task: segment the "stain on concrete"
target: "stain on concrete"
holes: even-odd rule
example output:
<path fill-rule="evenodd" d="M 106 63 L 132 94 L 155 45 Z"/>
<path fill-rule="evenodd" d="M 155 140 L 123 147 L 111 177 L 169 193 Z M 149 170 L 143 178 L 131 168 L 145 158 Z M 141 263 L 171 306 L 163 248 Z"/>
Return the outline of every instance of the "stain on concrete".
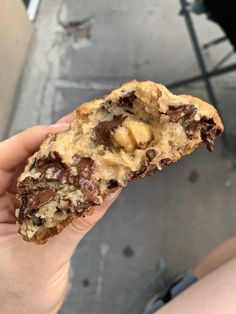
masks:
<path fill-rule="evenodd" d="M 62 10 L 63 6 L 63 1 L 59 10 L 58 9 L 57 19 L 57 23 L 63 28 L 63 32 L 61 36 L 63 37 L 64 41 L 67 40 L 72 47 L 76 50 L 87 47 L 91 45 L 91 33 L 92 23 L 93 17 L 88 17 L 81 19 L 64 21 L 61 15 Z"/>
<path fill-rule="evenodd" d="M 59 21 L 59 23 L 64 29 L 67 35 L 67 36 L 71 36 L 76 37 L 90 39 L 91 37 L 91 22 L 89 18 L 83 21 L 74 21 L 66 22 Z"/>
<path fill-rule="evenodd" d="M 189 182 L 194 184 L 195 183 L 197 182 L 199 178 L 199 174 L 197 170 L 195 169 L 194 169 L 189 173 L 188 180 Z"/>
<path fill-rule="evenodd" d="M 126 246 L 123 250 L 123 255 L 128 258 L 132 257 L 133 255 L 134 257 L 134 253 L 135 253 L 132 247 L 128 246 Z"/>
<path fill-rule="evenodd" d="M 90 284 L 90 283 L 89 279 L 85 278 L 82 280 L 82 284 L 84 288 L 85 286 L 85 288 L 89 286 Z"/>

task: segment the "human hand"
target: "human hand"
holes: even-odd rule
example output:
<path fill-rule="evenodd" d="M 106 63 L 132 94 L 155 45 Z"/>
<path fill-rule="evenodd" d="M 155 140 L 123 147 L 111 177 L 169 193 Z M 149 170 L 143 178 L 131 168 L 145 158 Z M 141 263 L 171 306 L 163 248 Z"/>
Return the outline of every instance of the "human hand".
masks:
<path fill-rule="evenodd" d="M 47 126 L 43 125 L 30 128 L 22 132 L 7 140 L 0 143 L 0 276 L 1 280 L 0 289 L 0 313 L 9 314 L 22 313 L 46 314 L 57 313 L 63 302 L 66 290 L 70 263 L 70 259 L 76 246 L 84 236 L 96 223 L 104 214 L 119 195 L 119 191 L 107 199 L 102 205 L 95 208 L 93 215 L 76 219 L 64 229 L 62 233 L 51 239 L 44 245 L 40 246 L 23 241 L 17 230 L 15 214 L 15 209 L 17 205 L 17 201 L 15 197 L 16 191 L 16 179 L 23 169 L 27 158 L 35 152 L 43 141 L 48 133 L 57 133 L 68 129 L 68 123 L 74 119 L 75 114 L 73 113 L 59 120 L 57 124 Z"/>

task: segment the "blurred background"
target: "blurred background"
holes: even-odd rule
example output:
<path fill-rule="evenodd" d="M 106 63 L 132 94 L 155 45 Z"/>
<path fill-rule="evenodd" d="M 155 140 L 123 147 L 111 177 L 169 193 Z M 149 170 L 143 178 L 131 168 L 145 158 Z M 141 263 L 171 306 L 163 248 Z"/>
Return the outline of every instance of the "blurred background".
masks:
<path fill-rule="evenodd" d="M 176 84 L 176 82 L 200 75 L 202 71 L 189 35 L 191 25 L 185 23 L 186 11 L 180 12 L 184 1 L 130 0 L 123 1 L 109 0 L 44 0 L 38 1 L 0 0 L 0 138 L 4 139 L 32 125 L 53 122 L 85 101 L 107 93 L 121 83 L 132 79 L 143 80 L 152 80 L 166 84 L 176 93 L 189 93 L 219 105 L 227 131 L 227 141 L 226 145 L 219 139 L 212 154 L 208 153 L 204 147 L 155 176 L 130 184 L 104 218 L 80 244 L 73 257 L 68 295 L 60 314 L 111 314 L 142 313 L 142 308 L 145 303 L 145 288 L 155 283 L 160 265 L 164 265 L 169 278 L 191 271 L 194 266 L 208 251 L 236 232 L 235 192 L 236 188 L 236 167 L 234 161 L 234 153 L 236 137 L 236 103 L 236 67 L 229 67 L 236 62 L 234 48 L 226 36 L 219 24 L 210 20 L 201 8 L 202 1 L 196 1 L 201 6 L 189 6 L 186 10 L 190 13 L 199 42 L 200 52 L 206 66 L 206 71 L 217 71 L 226 66 L 224 75 L 213 74 L 211 81 L 213 89 L 213 99 L 207 81 L 200 78 L 197 82 Z M 217 39 L 221 42 L 204 49 L 204 45 Z M 139 303 L 135 304 L 135 298 L 139 295 Z"/>

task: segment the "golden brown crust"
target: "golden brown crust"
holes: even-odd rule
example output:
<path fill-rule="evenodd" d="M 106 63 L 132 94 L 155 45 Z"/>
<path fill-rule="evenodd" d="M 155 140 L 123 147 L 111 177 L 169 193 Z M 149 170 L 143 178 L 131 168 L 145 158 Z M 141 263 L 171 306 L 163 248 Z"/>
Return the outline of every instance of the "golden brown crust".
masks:
<path fill-rule="evenodd" d="M 49 238 L 54 236 L 58 234 L 69 224 L 75 219 L 82 216 L 87 215 L 91 215 L 93 212 L 93 208 L 89 207 L 91 208 L 89 208 L 81 214 L 77 213 L 74 215 L 73 216 L 69 216 L 67 219 L 62 221 L 52 228 L 44 228 L 40 233 L 36 233 L 32 238 L 29 238 L 23 235 L 22 234 L 23 239 L 27 242 L 33 242 L 39 245 L 45 244 L 48 240 Z"/>
<path fill-rule="evenodd" d="M 23 239 L 27 242 L 33 242 L 36 244 L 41 245 L 46 243 L 50 237 L 51 237 L 61 232 L 69 223 L 73 221 L 76 216 L 74 217 L 70 216 L 65 220 L 57 224 L 55 227 L 51 228 L 45 228 L 39 233 L 37 233 L 31 238 L 26 237 L 28 236 L 22 235 Z"/>

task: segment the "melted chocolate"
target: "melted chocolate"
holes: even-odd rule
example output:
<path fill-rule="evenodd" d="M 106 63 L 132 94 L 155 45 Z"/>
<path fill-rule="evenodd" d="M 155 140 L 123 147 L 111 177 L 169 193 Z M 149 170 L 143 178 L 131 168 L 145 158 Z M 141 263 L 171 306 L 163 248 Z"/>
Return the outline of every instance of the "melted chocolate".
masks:
<path fill-rule="evenodd" d="M 74 157 L 75 163 L 75 165 L 77 169 L 78 175 L 74 178 L 73 185 L 77 187 L 82 191 L 85 196 L 87 201 L 90 203 L 90 206 L 98 205 L 99 203 L 98 197 L 96 195 L 98 192 L 98 183 L 92 177 L 94 169 L 94 161 L 89 157 L 84 157 L 76 156 Z"/>
<path fill-rule="evenodd" d="M 77 155 L 74 158 L 74 163 L 77 169 L 79 176 L 89 180 L 91 179 L 93 173 L 94 161 L 89 157 L 81 157 Z"/>
<path fill-rule="evenodd" d="M 61 181 L 63 176 L 66 176 L 67 169 L 65 163 L 64 165 L 60 156 L 57 152 L 50 152 L 48 156 L 47 157 L 43 157 L 37 160 L 35 166 L 37 170 L 38 170 L 41 174 L 40 178 L 42 182 L 43 179 L 47 180 L 56 181 Z"/>
<path fill-rule="evenodd" d="M 201 122 L 197 121 L 194 120 L 190 122 L 185 128 L 185 132 L 187 136 L 189 139 L 193 139 L 196 131 L 200 128 L 200 123 Z"/>
<path fill-rule="evenodd" d="M 23 194 L 24 193 L 29 193 L 33 190 L 36 190 L 37 189 L 37 185 L 36 185 L 39 181 L 39 179 L 35 179 L 31 177 L 26 177 L 23 181 L 22 180 L 18 186 L 18 191 Z"/>
<path fill-rule="evenodd" d="M 21 223 L 26 216 L 30 216 L 31 213 L 35 211 L 41 206 L 53 200 L 56 193 L 56 191 L 50 189 L 46 189 L 38 186 L 39 183 L 54 181 L 57 181 L 62 184 L 73 185 L 81 190 L 86 200 L 75 207 L 85 208 L 99 204 L 99 200 L 97 196 L 98 192 L 98 183 L 92 178 L 94 169 L 94 161 L 89 157 L 74 156 L 74 165 L 77 170 L 77 175 L 73 176 L 70 172 L 70 169 L 63 163 L 59 154 L 55 152 L 51 152 L 47 157 L 43 157 L 35 162 L 35 167 L 40 174 L 40 176 L 36 179 L 29 177 L 25 178 L 18 186 L 19 194 L 21 198 L 22 202 L 19 212 L 19 222 Z"/>
<path fill-rule="evenodd" d="M 195 106 L 191 104 L 186 104 L 188 105 L 183 105 L 175 107 L 176 106 L 169 106 L 169 107 L 166 113 L 170 118 L 171 121 L 177 123 L 181 118 L 185 117 L 189 119 L 193 118 L 197 111 L 196 107 Z"/>
<path fill-rule="evenodd" d="M 206 143 L 208 151 L 212 152 L 213 151 L 213 147 L 216 136 L 220 134 L 221 132 L 221 130 L 217 128 L 217 127 L 213 119 L 207 119 L 206 117 L 202 117 L 200 121 L 201 125 L 201 136 L 202 140 Z"/>
<path fill-rule="evenodd" d="M 206 143 L 207 147 L 207 149 L 211 152 L 213 151 L 213 147 L 216 136 L 220 134 L 221 133 L 220 129 L 218 129 L 213 119 L 207 119 L 206 117 L 202 117 L 200 121 L 196 121 L 194 120 L 189 123 L 185 128 L 186 135 L 187 135 L 189 139 L 193 139 L 194 137 L 195 132 L 199 129 L 201 129 L 201 139 Z"/>
<path fill-rule="evenodd" d="M 125 94 L 120 97 L 119 98 L 119 104 L 125 106 L 132 108 L 133 107 L 133 103 L 136 98 L 137 98 L 134 91 L 130 92 L 129 92 Z"/>
<path fill-rule="evenodd" d="M 27 216 L 29 216 L 32 212 L 36 211 L 39 207 L 51 201 L 55 195 L 57 193 L 53 190 L 47 189 L 40 189 L 36 190 L 31 190 L 31 194 L 28 190 L 26 194 L 23 194 L 21 203 L 21 207 L 20 207 L 18 219 L 19 223 L 22 223 L 23 219 Z"/>
<path fill-rule="evenodd" d="M 118 115 L 113 117 L 113 120 L 103 121 L 101 122 L 93 129 L 91 139 L 98 145 L 103 145 L 108 148 L 111 149 L 113 145 L 112 146 L 111 131 L 112 131 L 120 126 L 122 123 L 126 118 L 126 117 L 122 115 Z"/>

